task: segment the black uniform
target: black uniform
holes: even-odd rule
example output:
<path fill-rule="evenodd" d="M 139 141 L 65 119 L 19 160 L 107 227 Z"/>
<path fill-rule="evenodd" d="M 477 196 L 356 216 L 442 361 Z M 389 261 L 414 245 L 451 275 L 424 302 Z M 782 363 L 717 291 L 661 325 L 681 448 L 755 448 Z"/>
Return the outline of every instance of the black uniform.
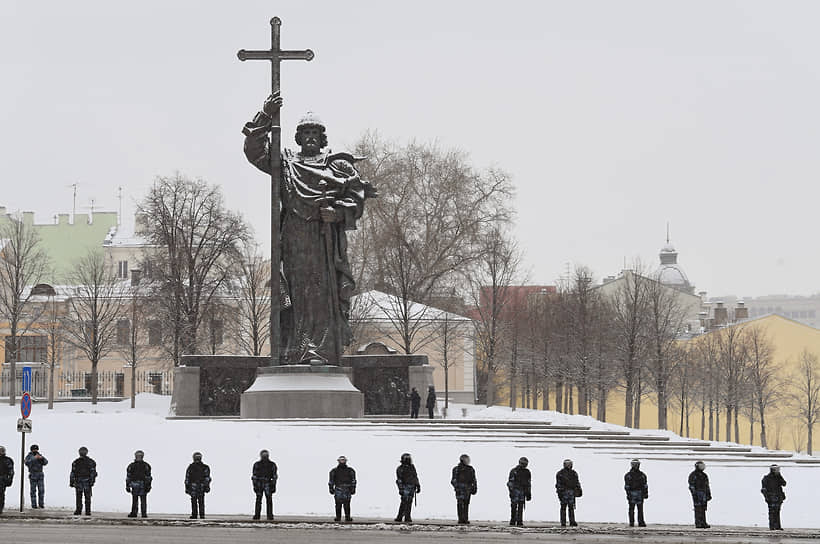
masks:
<path fill-rule="evenodd" d="M 91 511 L 91 504 L 92 488 L 95 483 L 97 475 L 96 466 L 96 462 L 91 458 L 86 455 L 81 455 L 72 464 L 70 476 L 70 487 L 75 488 L 76 507 L 74 514 L 79 515 L 81 514 L 84 498 L 85 515 L 90 515 Z"/>
<path fill-rule="evenodd" d="M 14 463 L 12 459 L 4 454 L 5 455 L 0 455 L 0 515 L 3 512 L 5 500 L 5 489 L 12 485 L 14 476 Z"/>
<path fill-rule="evenodd" d="M 695 515 L 695 524 L 696 528 L 710 528 L 706 521 L 706 513 L 708 501 L 712 498 L 710 490 L 708 475 L 702 470 L 697 468 L 691 472 L 688 479 L 689 489 L 692 496 Z"/>
<path fill-rule="evenodd" d="M 426 401 L 426 407 L 428 410 L 429 419 L 434 419 L 434 411 L 436 407 L 436 395 L 434 389 L 431 387 L 428 391 L 428 395 Z"/>
<path fill-rule="evenodd" d="M 782 488 L 786 486 L 786 482 L 780 473 L 772 471 L 763 477 L 761 485 L 761 491 L 768 505 L 769 525 L 769 530 L 782 530 L 780 518 L 780 512 L 782 504 L 785 499 L 785 494 Z"/>
<path fill-rule="evenodd" d="M 211 479 L 209 466 L 199 461 L 194 461 L 187 467 L 185 478 L 185 492 L 190 496 L 192 513 L 190 517 L 194 520 L 197 516 L 201 519 L 204 518 L 204 513 L 205 503 L 204 498 L 206 493 L 210 492 L 210 487 Z"/>
<path fill-rule="evenodd" d="M 137 517 L 138 502 L 140 511 L 142 517 L 147 517 L 147 494 L 151 491 L 152 483 L 151 466 L 143 460 L 136 460 L 128 465 L 126 473 L 126 491 L 132 495 L 132 505 L 129 517 Z"/>
<path fill-rule="evenodd" d="M 278 477 L 278 472 L 277 465 L 269 459 L 261 459 L 254 463 L 252 470 L 252 482 L 255 495 L 255 508 L 254 519 L 260 519 L 261 515 L 261 506 L 262 496 L 264 495 L 266 503 L 266 514 L 268 520 L 273 520 L 273 507 L 272 496 L 276 491 L 276 484 Z"/>
<path fill-rule="evenodd" d="M 630 471 L 625 474 L 624 479 L 625 483 L 624 487 L 629 507 L 628 516 L 629 514 L 629 525 L 634 527 L 635 521 L 635 509 L 637 505 L 638 517 L 638 527 L 646 527 L 644 516 L 643 501 L 648 498 L 648 487 L 646 475 L 637 467 L 632 467 Z"/>
<path fill-rule="evenodd" d="M 525 501 L 531 500 L 531 474 L 529 469 L 520 465 L 518 465 L 510 471 L 507 484 L 511 503 L 511 512 L 510 525 L 514 525 L 523 526 L 523 513 L 525 505 Z"/>
<path fill-rule="evenodd" d="M 570 526 L 577 526 L 574 513 L 575 505 L 575 499 L 582 496 L 582 491 L 577 472 L 571 468 L 564 467 L 556 475 L 556 490 L 560 503 L 560 516 L 561 526 L 566 526 L 567 516 L 567 510 L 569 513 L 569 522 Z"/>
<path fill-rule="evenodd" d="M 469 506 L 471 496 L 477 494 L 477 482 L 474 468 L 461 462 L 453 468 L 452 473 L 451 484 L 454 489 L 457 501 L 458 522 L 461 524 L 469 524 Z"/>
<path fill-rule="evenodd" d="M 420 408 L 421 398 L 419 394 L 414 387 L 410 395 L 411 409 L 411 418 L 418 418 L 419 410 Z"/>
<path fill-rule="evenodd" d="M 335 521 L 341 521 L 342 508 L 344 509 L 345 519 L 348 522 L 352 521 L 350 510 L 350 501 L 352 496 L 356 491 L 356 477 L 355 470 L 345 464 L 339 463 L 336 467 L 331 470 L 329 474 L 329 492 L 334 495 L 335 503 Z"/>
<path fill-rule="evenodd" d="M 396 522 L 412 522 L 411 513 L 414 498 L 417 493 L 420 493 L 420 485 L 416 469 L 410 460 L 403 460 L 396 470 L 396 482 L 401 500 Z"/>

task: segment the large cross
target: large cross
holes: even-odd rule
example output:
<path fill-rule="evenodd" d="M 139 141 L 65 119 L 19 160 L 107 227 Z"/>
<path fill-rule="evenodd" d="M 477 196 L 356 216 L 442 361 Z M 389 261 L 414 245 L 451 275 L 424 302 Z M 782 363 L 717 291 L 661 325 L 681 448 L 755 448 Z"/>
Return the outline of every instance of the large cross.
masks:
<path fill-rule="evenodd" d="M 278 110 L 273 114 L 270 146 L 271 178 L 271 267 L 270 285 L 271 305 L 270 327 L 271 366 L 279 365 L 280 339 L 280 206 L 279 184 L 281 177 L 281 137 L 280 114 Z M 270 20 L 271 28 L 271 48 L 267 50 L 240 50 L 237 54 L 240 61 L 251 60 L 268 60 L 271 64 L 271 93 L 275 94 L 280 91 L 280 61 L 285 60 L 304 60 L 309 61 L 314 58 L 314 53 L 310 49 L 289 51 L 280 49 L 280 33 L 281 19 L 274 17 Z"/>

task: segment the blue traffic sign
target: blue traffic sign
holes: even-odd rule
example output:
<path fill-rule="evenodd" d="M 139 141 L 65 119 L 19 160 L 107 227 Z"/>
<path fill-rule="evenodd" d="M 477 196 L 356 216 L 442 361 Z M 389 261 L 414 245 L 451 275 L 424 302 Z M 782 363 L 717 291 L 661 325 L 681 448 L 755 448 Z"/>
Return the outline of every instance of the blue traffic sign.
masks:
<path fill-rule="evenodd" d="M 32 368 L 28 366 L 22 367 L 22 385 L 21 383 L 22 392 L 31 392 L 32 380 Z"/>
<path fill-rule="evenodd" d="M 32 406 L 32 402 L 30 394 L 26 392 L 22 394 L 20 408 L 21 406 L 21 414 L 24 419 L 29 417 L 31 413 Z"/>

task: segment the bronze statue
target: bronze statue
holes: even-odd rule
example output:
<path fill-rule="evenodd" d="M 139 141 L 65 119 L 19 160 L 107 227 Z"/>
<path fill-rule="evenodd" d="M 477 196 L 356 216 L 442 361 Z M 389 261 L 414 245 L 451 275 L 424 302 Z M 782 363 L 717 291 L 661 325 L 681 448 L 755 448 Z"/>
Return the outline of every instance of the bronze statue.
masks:
<path fill-rule="evenodd" d="M 326 127 L 314 113 L 308 112 L 297 125 L 295 139 L 301 150 L 295 154 L 287 149 L 282 152 L 279 191 L 281 199 L 279 218 L 281 237 L 281 314 L 280 361 L 285 364 L 316 363 L 339 365 L 342 350 L 353 340 L 349 322 L 350 299 L 355 287 L 347 255 L 346 231 L 354 229 L 363 212 L 365 199 L 378 196 L 375 187 L 360 178 L 354 163 L 363 159 L 348 153 L 334 153 L 322 150 L 327 146 Z M 268 135 L 282 105 L 281 95 L 277 91 L 266 100 L 261 111 L 242 129 L 245 136 L 244 152 L 248 160 L 263 172 L 272 174 L 271 149 Z"/>

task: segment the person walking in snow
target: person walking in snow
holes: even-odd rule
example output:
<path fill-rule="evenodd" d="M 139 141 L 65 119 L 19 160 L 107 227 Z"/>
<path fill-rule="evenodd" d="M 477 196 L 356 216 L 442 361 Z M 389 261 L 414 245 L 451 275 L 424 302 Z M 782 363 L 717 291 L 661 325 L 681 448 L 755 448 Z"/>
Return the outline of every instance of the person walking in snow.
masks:
<path fill-rule="evenodd" d="M 29 471 L 30 494 L 32 509 L 44 508 L 44 476 L 43 467 L 48 464 L 48 460 L 39 452 L 39 447 L 36 443 L 30 446 L 30 451 L 26 456 L 23 463 L 28 467 Z"/>
<path fill-rule="evenodd" d="M 5 493 L 6 487 L 12 486 L 14 474 L 14 463 L 12 459 L 6 455 L 6 450 L 4 446 L 0 446 L 0 514 L 3 513 L 5 502 Z"/>
<path fill-rule="evenodd" d="M 693 502 L 696 528 L 710 528 L 710 526 L 706 521 L 706 513 L 708 502 L 712 499 L 708 476 L 705 472 L 705 464 L 702 460 L 695 463 L 695 470 L 691 472 L 688 478 L 688 483 Z"/>
<path fill-rule="evenodd" d="M 459 464 L 453 468 L 451 482 L 455 492 L 457 502 L 458 524 L 470 524 L 469 519 L 469 507 L 471 496 L 477 494 L 477 482 L 474 468 L 470 464 L 470 458 L 467 454 L 462 454 L 459 459 Z"/>
<path fill-rule="evenodd" d="M 569 525 L 574 527 L 578 525 L 575 519 L 575 501 L 582 496 L 582 491 L 577 473 L 573 468 L 573 462 L 570 458 L 563 461 L 563 468 L 556 475 L 556 491 L 560 504 L 560 522 L 562 527 L 566 526 L 568 511 L 569 517 Z"/>
<path fill-rule="evenodd" d="M 255 496 L 255 507 L 253 519 L 258 521 L 261 517 L 261 505 L 263 494 L 266 502 L 266 515 L 268 520 L 273 520 L 273 507 L 272 494 L 276 494 L 276 485 L 278 477 L 278 471 L 276 463 L 271 461 L 268 450 L 262 450 L 260 453 L 260 459 L 253 464 L 252 471 L 252 483 Z"/>
<path fill-rule="evenodd" d="M 761 491 L 768 506 L 769 526 L 769 530 L 782 530 L 780 518 L 780 512 L 782 504 L 785 499 L 785 494 L 782 488 L 786 486 L 786 482 L 780 472 L 780 467 L 775 464 L 771 464 L 769 473 L 762 478 L 761 487 Z"/>
<path fill-rule="evenodd" d="M 511 509 L 510 526 L 523 526 L 523 513 L 525 505 L 525 501 L 531 501 L 531 474 L 528 468 L 528 459 L 525 457 L 521 457 L 517 466 L 510 471 L 507 484 L 511 503 Z"/>
<path fill-rule="evenodd" d="M 96 463 L 92 458 L 88 457 L 88 449 L 84 446 L 78 449 L 79 457 L 73 461 L 71 468 L 69 485 L 75 489 L 76 508 L 73 515 L 79 515 L 82 513 L 83 501 L 84 498 L 85 516 L 91 516 L 91 505 L 92 489 L 95 484 L 98 475 L 96 469 Z"/>
<path fill-rule="evenodd" d="M 411 418 L 415 419 L 418 418 L 419 410 L 420 409 L 421 397 L 414 386 L 411 391 L 410 397 L 411 409 Z"/>
<path fill-rule="evenodd" d="M 644 516 L 643 505 L 644 500 L 648 498 L 648 488 L 647 477 L 640 469 L 640 461 L 637 459 L 632 459 L 630 471 L 626 473 L 624 477 L 626 496 L 629 507 L 628 513 L 629 519 L 629 526 L 634 528 L 635 522 L 635 510 L 637 506 L 639 527 L 646 527 Z"/>
<path fill-rule="evenodd" d="M 350 510 L 350 502 L 352 497 L 356 492 L 356 474 L 354 469 L 347 465 L 347 460 L 345 456 L 340 456 L 337 460 L 338 465 L 330 471 L 328 484 L 330 494 L 334 495 L 335 505 L 335 516 L 334 521 L 340 522 L 343 509 L 346 522 L 352 522 Z"/>
<path fill-rule="evenodd" d="M 134 454 L 134 461 L 127 466 L 126 473 L 126 492 L 132 494 L 132 503 L 131 510 L 127 517 L 133 518 L 137 517 L 137 509 L 139 504 L 141 517 L 147 518 L 147 495 L 151 490 L 152 482 L 151 465 L 144 461 L 144 452 L 138 449 Z"/>
<path fill-rule="evenodd" d="M 203 519 L 205 512 L 205 494 L 210 493 L 210 485 L 212 480 L 209 466 L 202 462 L 202 453 L 196 452 L 192 455 L 193 461 L 187 468 L 185 478 L 185 492 L 190 496 L 191 506 L 191 514 L 190 519 Z"/>
<path fill-rule="evenodd" d="M 396 481 L 401 502 L 397 516 L 394 521 L 401 522 L 412 523 L 411 512 L 415 495 L 421 492 L 420 485 L 416 469 L 412 462 L 411 454 L 405 453 L 401 455 L 400 464 L 396 470 Z"/>

